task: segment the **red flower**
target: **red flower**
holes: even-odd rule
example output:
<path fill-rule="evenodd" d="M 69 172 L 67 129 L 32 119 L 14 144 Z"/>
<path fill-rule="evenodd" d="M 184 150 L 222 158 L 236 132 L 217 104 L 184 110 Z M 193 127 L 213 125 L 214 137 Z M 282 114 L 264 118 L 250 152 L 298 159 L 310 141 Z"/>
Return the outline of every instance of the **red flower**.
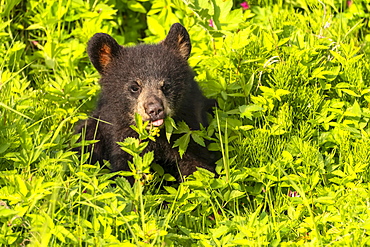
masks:
<path fill-rule="evenodd" d="M 249 4 L 245 1 L 246 2 L 241 3 L 240 6 L 244 9 L 242 10 L 246 10 L 250 8 Z"/>

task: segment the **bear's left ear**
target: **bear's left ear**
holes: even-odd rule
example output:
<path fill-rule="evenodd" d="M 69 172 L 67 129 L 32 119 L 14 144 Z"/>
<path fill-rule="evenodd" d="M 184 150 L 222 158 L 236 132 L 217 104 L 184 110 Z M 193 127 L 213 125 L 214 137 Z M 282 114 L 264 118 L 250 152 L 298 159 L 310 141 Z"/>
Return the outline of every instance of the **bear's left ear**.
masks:
<path fill-rule="evenodd" d="M 186 60 L 189 58 L 191 50 L 191 44 L 188 32 L 186 30 L 181 24 L 177 23 L 176 23 L 171 26 L 171 27 L 166 39 L 161 43 L 166 46 L 172 50 L 177 54 L 178 54 Z"/>
<path fill-rule="evenodd" d="M 116 40 L 109 35 L 104 33 L 97 33 L 89 40 L 87 49 L 90 60 L 99 73 L 102 74 L 106 71 L 107 66 L 111 64 L 114 58 L 118 57 L 121 47 L 116 41 Z"/>

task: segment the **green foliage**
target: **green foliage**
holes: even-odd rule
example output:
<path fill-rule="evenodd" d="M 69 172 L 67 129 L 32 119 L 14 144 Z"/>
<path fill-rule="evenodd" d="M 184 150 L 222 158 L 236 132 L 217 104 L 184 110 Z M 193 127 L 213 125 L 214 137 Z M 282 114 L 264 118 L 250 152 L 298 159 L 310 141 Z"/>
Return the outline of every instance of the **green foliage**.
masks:
<path fill-rule="evenodd" d="M 241 1 L 221 0 L 149 0 L 102 0 L 97 1 L 57 0 L 0 1 L 0 245 L 9 246 L 29 245 L 42 246 L 161 246 L 365 246 L 370 245 L 369 181 L 370 145 L 369 132 L 370 106 L 370 34 L 368 1 L 253 1 L 246 10 L 240 6 Z M 188 29 L 192 42 L 192 53 L 189 61 L 206 96 L 217 100 L 218 106 L 207 128 L 192 130 L 183 123 L 175 123 L 169 118 L 165 120 L 166 139 L 175 138 L 174 146 L 182 156 L 191 140 L 205 146 L 209 139 L 208 149 L 223 153 L 217 164 L 218 177 L 201 168 L 179 184 L 157 164 L 153 164 L 153 153 L 143 151 L 149 141 L 155 140 L 159 128 L 148 130 L 137 114 L 137 137 L 120 141 L 121 148 L 134 157 L 130 164 L 131 172 L 110 173 L 105 167 L 89 163 L 89 153 L 81 156 L 71 151 L 79 137 L 73 130 L 78 121 L 86 118 L 94 106 L 99 89 L 98 74 L 87 59 L 86 42 L 95 32 L 105 32 L 114 36 L 122 45 L 131 45 L 140 41 L 155 42 L 162 40 L 174 22 L 180 22 Z M 123 176 L 133 176 L 135 182 L 132 187 Z"/>

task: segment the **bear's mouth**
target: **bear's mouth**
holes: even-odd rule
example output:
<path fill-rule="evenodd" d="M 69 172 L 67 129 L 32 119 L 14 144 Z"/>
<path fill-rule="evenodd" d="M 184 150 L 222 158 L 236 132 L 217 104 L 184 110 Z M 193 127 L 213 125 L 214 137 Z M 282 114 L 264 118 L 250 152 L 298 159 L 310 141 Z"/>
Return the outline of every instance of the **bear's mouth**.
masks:
<path fill-rule="evenodd" d="M 157 127 L 159 127 L 163 125 L 164 121 L 164 119 L 157 119 L 159 120 L 151 121 L 152 126 Z"/>

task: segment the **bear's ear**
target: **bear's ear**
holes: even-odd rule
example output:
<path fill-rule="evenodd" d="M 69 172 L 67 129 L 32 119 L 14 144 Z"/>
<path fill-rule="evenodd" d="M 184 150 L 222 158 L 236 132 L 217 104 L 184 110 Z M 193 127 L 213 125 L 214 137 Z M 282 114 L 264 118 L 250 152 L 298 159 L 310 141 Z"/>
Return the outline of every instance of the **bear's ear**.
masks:
<path fill-rule="evenodd" d="M 90 60 L 99 73 L 102 74 L 105 72 L 107 66 L 112 62 L 114 58 L 118 56 L 121 47 L 110 35 L 103 33 L 97 33 L 88 41 L 88 49 L 87 49 Z"/>
<path fill-rule="evenodd" d="M 186 30 L 181 24 L 177 23 L 176 23 L 171 26 L 171 27 L 166 39 L 161 43 L 166 46 L 172 50 L 177 54 L 178 54 L 186 60 L 189 58 L 191 50 L 191 44 L 188 32 Z"/>

